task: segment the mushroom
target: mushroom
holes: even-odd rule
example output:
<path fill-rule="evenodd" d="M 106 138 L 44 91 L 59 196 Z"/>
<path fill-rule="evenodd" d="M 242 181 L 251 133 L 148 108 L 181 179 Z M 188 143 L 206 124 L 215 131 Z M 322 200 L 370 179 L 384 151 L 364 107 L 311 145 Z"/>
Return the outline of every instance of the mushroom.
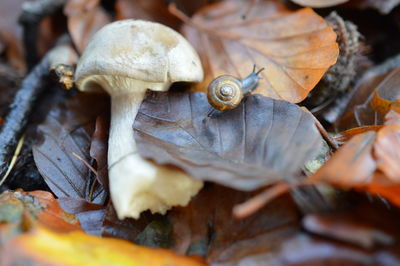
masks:
<path fill-rule="evenodd" d="M 202 182 L 189 177 L 181 171 L 163 166 L 159 166 L 141 157 L 138 153 L 134 138 L 132 126 L 147 89 L 155 91 L 167 91 L 172 83 L 177 81 L 192 82 L 200 82 L 203 78 L 203 71 L 198 55 L 188 42 L 177 32 L 161 24 L 138 20 L 124 20 L 108 24 L 96 33 L 85 49 L 78 63 L 75 75 L 76 84 L 81 91 L 96 91 L 102 89 L 109 93 L 111 98 L 111 121 L 108 147 L 108 159 L 109 177 L 111 197 L 119 218 L 129 217 L 138 218 L 141 212 L 148 209 L 154 212 L 163 213 L 174 205 L 186 205 L 189 201 L 202 187 Z"/>

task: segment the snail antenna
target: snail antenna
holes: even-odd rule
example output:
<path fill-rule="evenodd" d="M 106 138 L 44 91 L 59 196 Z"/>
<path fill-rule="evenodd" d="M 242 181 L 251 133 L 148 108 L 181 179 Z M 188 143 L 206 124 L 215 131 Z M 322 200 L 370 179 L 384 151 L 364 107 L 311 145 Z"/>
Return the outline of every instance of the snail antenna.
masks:
<path fill-rule="evenodd" d="M 262 68 L 256 72 L 257 75 L 265 69 L 264 67 Z M 253 71 L 254 73 L 254 70 Z"/>

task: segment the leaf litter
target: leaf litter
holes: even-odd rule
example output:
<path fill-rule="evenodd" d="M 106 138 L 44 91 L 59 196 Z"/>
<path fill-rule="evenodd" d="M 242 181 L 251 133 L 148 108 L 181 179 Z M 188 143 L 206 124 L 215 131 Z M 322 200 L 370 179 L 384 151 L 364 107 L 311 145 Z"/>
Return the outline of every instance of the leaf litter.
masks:
<path fill-rule="evenodd" d="M 118 220 L 107 194 L 107 135 L 108 99 L 100 96 L 62 96 L 60 103 L 47 108 L 51 112 L 35 114 L 46 118 L 39 128 L 34 151 L 36 164 L 63 209 L 77 216 L 63 213 L 50 192 L 34 192 L 28 196 L 22 192 L 5 192 L 0 203 L 0 217 L 17 218 L 0 226 L 1 240 L 7 235 L 12 241 L 0 251 L 9 254 L 0 262 L 13 263 L 29 257 L 31 262 L 49 262 L 41 254 L 70 254 L 81 263 L 87 254 L 92 262 L 103 255 L 91 257 L 87 251 L 105 246 L 110 256 L 103 257 L 106 263 L 112 260 L 134 263 L 140 257 L 149 264 L 149 259 L 159 257 L 164 251 L 135 250 L 131 244 L 90 237 L 81 233 L 61 234 L 55 231 L 71 221 L 75 229 L 78 219 L 83 230 L 89 234 L 118 237 L 146 246 L 172 249 L 176 253 L 193 256 L 182 263 L 176 256 L 169 262 L 174 265 L 204 264 L 198 256 L 215 265 L 285 265 L 356 264 L 399 265 L 399 232 L 397 228 L 399 199 L 398 141 L 399 137 L 397 81 L 399 64 L 395 57 L 378 67 L 369 69 L 361 79 L 356 74 L 344 92 L 344 98 L 353 95 L 348 104 L 345 99 L 336 108 L 345 115 L 335 121 L 314 113 L 330 131 L 349 129 L 336 137 L 343 146 L 336 152 L 324 153 L 321 169 L 303 181 L 309 186 L 315 182 L 330 186 L 327 193 L 316 189 L 318 196 L 306 191 L 306 202 L 298 201 L 297 188 L 283 183 L 285 189 L 272 196 L 265 205 L 238 221 L 231 210 L 287 180 L 302 180 L 313 172 L 304 168 L 304 164 L 318 152 L 317 144 L 321 139 L 312 122 L 312 117 L 288 102 L 269 99 L 264 96 L 296 102 L 317 96 L 310 92 L 339 57 L 338 62 L 346 61 L 336 42 L 340 40 L 327 21 L 309 8 L 299 9 L 282 1 L 199 1 L 195 6 L 179 1 L 168 9 L 166 5 L 157 0 L 132 2 L 117 0 L 116 5 L 103 1 L 90 1 L 84 4 L 70 0 L 65 8 L 65 20 L 77 50 L 81 52 L 93 33 L 116 14 L 116 18 L 144 18 L 172 26 L 176 29 L 183 24 L 183 32 L 199 53 L 204 65 L 206 80 L 203 84 L 190 86 L 191 91 L 204 91 L 209 81 L 220 74 L 231 74 L 240 77 L 246 76 L 255 64 L 266 69 L 255 96 L 246 97 L 240 108 L 215 117 L 207 118 L 208 105 L 203 94 L 182 92 L 151 94 L 142 105 L 140 114 L 133 127 L 142 147 L 141 152 L 159 163 L 180 167 L 196 177 L 210 181 L 187 207 L 175 207 L 164 216 L 143 213 L 140 219 Z M 361 20 L 352 15 L 364 6 L 373 6 L 385 13 L 397 5 L 396 1 L 363 0 L 338 6 L 338 0 L 326 3 L 358 25 L 363 25 Z M 319 211 L 308 213 L 302 205 L 329 198 L 334 197 L 343 205 L 336 205 L 326 213 Z M 10 42 L 0 34 L 7 61 L 22 69 L 21 58 L 9 52 Z M 54 246 L 40 244 L 44 238 L 61 245 L 81 244 L 85 251 L 78 248 L 54 250 Z M 8 234 L 8 229 L 28 224 L 33 229 L 25 233 Z M 326 87 L 333 86 L 341 76 L 331 67 Z M 41 27 L 42 32 L 49 31 L 54 20 L 46 19 Z M 120 251 L 128 248 L 133 255 L 126 260 Z M 373 46 L 372 55 L 385 54 L 386 49 L 378 50 Z M 0 95 L 13 95 L 7 84 Z M 261 149 L 271 156 L 262 158 L 256 153 Z M 272 102 L 278 110 L 267 109 L 265 104 Z M 207 165 L 208 174 L 204 173 L 199 165 Z M 232 175 L 221 179 L 221 170 Z M 265 132 L 266 127 L 271 128 L 270 137 Z M 171 103 L 168 107 L 161 105 L 161 101 Z M 395 18 L 396 11 L 385 17 Z M 348 73 L 355 71 L 350 63 Z M 48 45 L 53 35 L 44 40 Z M 268 141 L 260 145 L 263 136 Z M 240 145 L 247 137 L 246 146 Z M 36 226 L 36 215 L 41 222 Z M 326 8 L 318 14 L 327 14 Z M 0 33 L 4 32 L 0 20 Z M 328 92 L 328 98 L 336 96 Z M 18 167 L 25 164 L 20 160 Z"/>

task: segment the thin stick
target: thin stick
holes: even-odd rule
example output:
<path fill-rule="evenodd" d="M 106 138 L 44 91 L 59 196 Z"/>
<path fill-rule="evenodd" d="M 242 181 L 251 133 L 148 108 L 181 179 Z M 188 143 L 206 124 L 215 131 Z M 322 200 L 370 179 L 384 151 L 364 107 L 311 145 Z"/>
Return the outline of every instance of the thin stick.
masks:
<path fill-rule="evenodd" d="M 98 175 L 97 169 L 96 171 L 87 161 L 77 154 L 73 152 L 72 151 L 72 155 L 77 158 L 89 168 L 96 176 L 97 177 Z M 94 190 L 96 182 L 97 182 L 97 179 L 96 177 L 91 185 L 89 195 L 89 201 L 91 202 L 93 199 Z"/>
<path fill-rule="evenodd" d="M 87 161 L 77 154 L 73 152 L 72 151 L 72 155 L 78 159 L 84 164 L 85 164 L 97 177 L 98 173 Z"/>
<path fill-rule="evenodd" d="M 285 194 L 291 190 L 291 186 L 285 183 L 279 183 L 269 188 L 245 202 L 237 205 L 233 209 L 233 213 L 235 218 L 242 219 L 247 217 L 251 215 L 260 209 L 274 199 L 281 195 Z"/>
<path fill-rule="evenodd" d="M 0 186 L 3 184 L 11 172 L 11 171 L 15 165 L 15 164 L 22 149 L 25 138 L 25 135 L 23 135 L 20 139 L 17 145 L 16 149 L 9 165 L 7 170 L 5 174 L 1 180 L 0 182 Z"/>

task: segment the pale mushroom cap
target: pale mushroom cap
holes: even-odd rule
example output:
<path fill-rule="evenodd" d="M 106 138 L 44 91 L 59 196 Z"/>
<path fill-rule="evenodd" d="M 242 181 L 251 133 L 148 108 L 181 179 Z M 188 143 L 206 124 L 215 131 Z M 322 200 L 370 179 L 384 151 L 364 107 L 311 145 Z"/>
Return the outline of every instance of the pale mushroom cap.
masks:
<path fill-rule="evenodd" d="M 96 90 L 99 86 L 96 84 L 100 76 L 108 79 L 112 76 L 121 79 L 125 78 L 147 82 L 169 84 L 179 81 L 190 82 L 200 82 L 203 78 L 203 70 L 198 56 L 196 52 L 188 42 L 177 32 L 163 25 L 152 22 L 137 20 L 124 20 L 108 24 L 96 33 L 86 48 L 78 63 L 75 75 L 75 79 L 79 89 L 85 91 Z M 165 86 L 161 86 L 161 90 L 166 90 Z"/>

